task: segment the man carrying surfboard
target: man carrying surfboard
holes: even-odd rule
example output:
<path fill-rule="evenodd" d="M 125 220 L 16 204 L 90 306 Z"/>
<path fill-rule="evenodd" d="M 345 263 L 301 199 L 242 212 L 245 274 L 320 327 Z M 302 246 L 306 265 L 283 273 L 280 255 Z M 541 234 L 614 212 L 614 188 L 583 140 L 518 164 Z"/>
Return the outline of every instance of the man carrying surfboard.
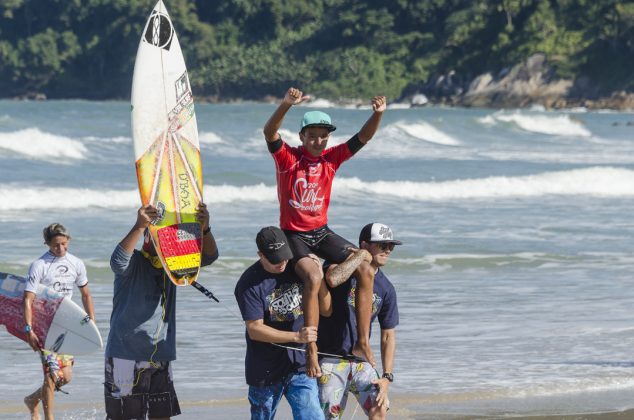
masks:
<path fill-rule="evenodd" d="M 259 259 L 243 273 L 236 285 L 234 293 L 246 327 L 246 338 L 245 377 L 249 388 L 248 395 L 251 406 L 251 420 L 273 419 L 283 395 L 291 407 L 294 419 L 324 419 L 318 399 L 316 379 L 306 376 L 304 343 L 314 343 L 317 338 L 317 326 L 304 326 L 302 306 L 302 290 L 305 284 L 288 265 L 293 256 L 287 238 L 279 228 L 271 226 L 260 230 L 256 237 Z M 327 294 L 327 287 L 322 287 L 321 293 Z"/>
<path fill-rule="evenodd" d="M 340 264 L 325 264 L 326 278 L 332 303 L 331 314 L 320 319 L 320 333 L 317 341 L 321 352 L 340 356 L 344 358 L 325 356 L 320 358 L 322 375 L 319 379 L 319 390 L 320 400 L 326 419 L 340 419 L 343 415 L 350 392 L 354 395 L 367 416 L 372 420 L 384 419 L 389 406 L 388 394 L 389 386 L 394 379 L 393 368 L 396 345 L 395 329 L 399 322 L 396 290 L 382 270 L 387 263 L 396 245 L 402 245 L 401 241 L 395 240 L 391 227 L 380 223 L 370 223 L 361 230 L 359 237 L 359 248 L 353 252 L 354 257 L 347 260 Z M 372 321 L 378 319 L 381 331 L 381 357 L 383 372 L 381 377 L 369 363 L 352 360 L 346 357 L 351 351 L 355 341 L 356 323 L 354 304 L 354 290 L 357 284 L 355 277 L 349 278 L 362 259 L 368 261 L 376 272 L 373 287 Z"/>
<path fill-rule="evenodd" d="M 286 93 L 282 102 L 268 120 L 263 130 L 267 145 L 276 165 L 278 197 L 280 204 L 280 226 L 288 238 L 295 260 L 295 270 L 305 284 L 303 299 L 306 326 L 316 327 L 319 321 L 318 306 L 318 292 L 324 276 L 318 257 L 336 263 L 341 263 L 350 257 L 353 244 L 333 232 L 327 225 L 327 215 L 333 179 L 339 166 L 362 148 L 377 132 L 386 104 L 386 98 L 380 95 L 372 99 L 372 114 L 358 133 L 345 143 L 331 148 L 326 148 L 331 132 L 336 129 L 328 115 L 319 111 L 307 112 L 301 122 L 299 134 L 302 146 L 292 147 L 283 141 L 279 133 L 284 118 L 290 107 L 310 99 L 298 89 L 291 87 Z M 369 342 L 369 334 L 373 277 L 374 272 L 368 262 L 362 262 L 355 271 L 355 276 L 358 280 L 357 297 L 358 340 L 353 349 L 354 354 L 369 361 L 372 365 L 376 364 Z M 308 343 L 307 375 L 317 377 L 321 374 L 316 352 L 317 348 L 315 343 Z"/>
<path fill-rule="evenodd" d="M 74 285 L 79 288 L 84 308 L 91 320 L 95 321 L 93 301 L 88 285 L 85 265 L 82 260 L 69 253 L 68 249 L 71 237 L 67 229 L 59 223 L 54 223 L 43 229 L 44 242 L 50 248 L 47 252 L 31 264 L 23 299 L 24 321 L 24 330 L 27 334 L 28 343 L 34 351 L 39 352 L 43 363 L 44 379 L 42 386 L 24 399 L 33 419 L 39 419 L 38 405 L 41 400 L 46 420 L 54 418 L 54 393 L 71 380 L 74 358 L 70 355 L 59 354 L 43 349 L 43 338 L 37 336 L 33 329 L 33 304 L 39 285 L 47 286 L 71 299 Z"/>
<path fill-rule="evenodd" d="M 108 340 L 105 353 L 105 404 L 107 419 L 117 420 L 128 419 L 167 418 L 181 414 L 172 379 L 171 362 L 176 359 L 176 285 L 171 282 L 163 267 L 150 238 L 148 225 L 159 218 L 159 211 L 152 205 L 144 205 L 138 210 L 135 225 L 116 247 L 111 257 L 110 265 L 115 274 L 113 303 Z M 201 202 L 198 206 L 196 217 L 201 226 L 203 237 L 201 266 L 208 266 L 218 258 L 218 249 L 209 225 L 210 217 L 205 204 Z M 135 249 L 136 242 L 143 237 L 144 241 L 142 249 Z"/>

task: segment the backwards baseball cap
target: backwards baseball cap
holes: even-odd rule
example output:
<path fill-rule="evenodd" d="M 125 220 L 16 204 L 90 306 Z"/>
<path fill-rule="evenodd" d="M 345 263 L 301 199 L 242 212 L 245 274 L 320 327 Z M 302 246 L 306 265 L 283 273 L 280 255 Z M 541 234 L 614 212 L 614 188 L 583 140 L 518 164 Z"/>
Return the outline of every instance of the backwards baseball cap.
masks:
<path fill-rule="evenodd" d="M 402 245 L 402 242 L 394 239 L 393 233 L 392 229 L 388 226 L 384 224 L 380 223 L 370 223 L 363 227 L 360 233 L 359 240 L 359 244 L 363 241 L 368 242 L 381 242 L 392 243 L 396 245 Z"/>
<path fill-rule="evenodd" d="M 292 259 L 293 255 L 284 232 L 278 228 L 273 226 L 269 226 L 261 229 L 256 236 L 256 243 L 259 251 L 273 264 L 278 264 L 283 261 Z"/>
<path fill-rule="evenodd" d="M 319 111 L 310 111 L 305 113 L 301 123 L 300 132 L 304 130 L 304 128 L 309 127 L 322 127 L 327 128 L 329 132 L 335 131 L 336 127 L 331 123 L 331 119 L 329 115 L 323 112 Z"/>

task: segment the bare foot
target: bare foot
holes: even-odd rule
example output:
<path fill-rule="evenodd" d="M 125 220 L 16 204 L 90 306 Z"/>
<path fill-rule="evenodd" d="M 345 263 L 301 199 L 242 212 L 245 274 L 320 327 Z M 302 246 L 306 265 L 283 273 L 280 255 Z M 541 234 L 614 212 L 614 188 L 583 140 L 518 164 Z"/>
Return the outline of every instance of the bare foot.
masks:
<path fill-rule="evenodd" d="M 352 354 L 368 362 L 374 369 L 376 366 L 376 361 L 373 354 L 372 350 L 369 344 L 364 345 L 358 341 L 352 349 Z"/>
<path fill-rule="evenodd" d="M 40 420 L 40 416 L 38 410 L 39 398 L 35 398 L 34 399 L 32 395 L 30 395 L 24 398 L 24 402 L 27 407 L 29 411 L 31 416 L 31 420 Z"/>
<path fill-rule="evenodd" d="M 307 376 L 317 378 L 321 376 L 321 371 L 318 359 L 317 353 L 313 351 L 307 351 L 306 356 L 306 372 Z"/>

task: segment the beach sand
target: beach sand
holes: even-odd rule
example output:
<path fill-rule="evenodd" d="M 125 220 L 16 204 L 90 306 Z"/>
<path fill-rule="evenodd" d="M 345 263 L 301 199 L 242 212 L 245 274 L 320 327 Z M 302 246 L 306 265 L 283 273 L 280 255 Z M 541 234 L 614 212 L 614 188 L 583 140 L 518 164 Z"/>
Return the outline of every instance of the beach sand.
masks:
<path fill-rule="evenodd" d="M 463 403 L 430 403 L 430 399 L 422 395 L 398 394 L 391 397 L 391 408 L 387 418 L 398 420 L 404 419 L 425 420 L 482 420 L 505 419 L 554 420 L 616 420 L 634 419 L 634 409 L 625 409 L 621 411 L 577 411 L 560 398 L 560 408 L 552 407 L 533 399 L 523 401 L 513 400 L 504 400 L 488 401 L 489 412 L 494 414 L 482 414 L 482 408 L 476 408 L 470 413 Z M 224 419 L 249 419 L 249 407 L 246 396 L 242 398 L 192 401 L 181 399 L 181 409 L 183 414 L 175 418 L 182 420 Z M 64 401 L 64 397 L 57 397 L 56 402 L 56 418 L 64 420 L 104 419 L 103 403 L 98 402 L 88 403 Z M 0 400 L 0 416 L 3 420 L 24 419 L 28 415 L 25 407 L 21 402 Z M 342 419 L 346 420 L 366 418 L 355 400 L 350 400 Z M 292 419 L 291 412 L 287 403 L 283 400 L 279 408 L 276 418 L 281 420 Z M 506 405 L 515 409 L 499 409 Z M 523 404 L 541 404 L 530 407 Z"/>

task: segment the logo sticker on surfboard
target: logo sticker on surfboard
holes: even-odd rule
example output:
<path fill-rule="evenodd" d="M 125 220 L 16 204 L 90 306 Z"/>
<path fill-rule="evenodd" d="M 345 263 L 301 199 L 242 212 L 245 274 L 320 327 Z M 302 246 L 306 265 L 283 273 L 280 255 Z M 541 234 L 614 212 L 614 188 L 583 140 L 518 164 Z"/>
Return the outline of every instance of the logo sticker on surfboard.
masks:
<path fill-rule="evenodd" d="M 169 51 L 174 33 L 173 27 L 168 16 L 155 11 L 154 11 L 149 19 L 149 23 L 143 38 L 145 42 L 155 46 Z"/>

